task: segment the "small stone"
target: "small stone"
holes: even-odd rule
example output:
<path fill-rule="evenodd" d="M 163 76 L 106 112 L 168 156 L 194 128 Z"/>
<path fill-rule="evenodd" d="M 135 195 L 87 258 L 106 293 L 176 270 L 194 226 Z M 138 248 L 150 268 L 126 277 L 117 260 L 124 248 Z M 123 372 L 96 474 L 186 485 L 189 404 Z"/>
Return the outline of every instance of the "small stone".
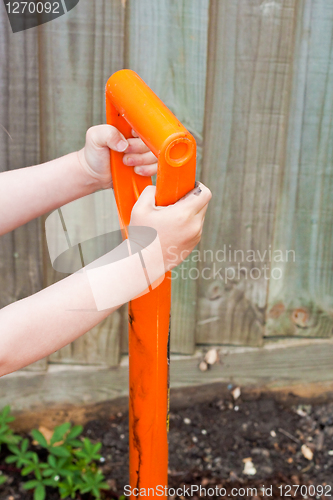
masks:
<path fill-rule="evenodd" d="M 201 432 L 203 435 L 207 435 L 207 430 L 203 429 L 202 428 Z"/>
<path fill-rule="evenodd" d="M 193 442 L 196 443 L 198 442 L 198 438 L 195 436 L 193 436 L 192 439 Z"/>
<path fill-rule="evenodd" d="M 240 397 L 241 393 L 241 391 L 240 387 L 237 387 L 231 391 L 232 396 L 234 400 L 236 400 Z"/>
<path fill-rule="evenodd" d="M 324 434 L 323 432 L 319 432 L 316 438 L 316 450 L 318 451 L 322 451 L 324 444 Z"/>
<path fill-rule="evenodd" d="M 313 452 L 307 445 L 303 444 L 301 448 L 302 453 L 305 458 L 310 461 L 313 459 Z"/>
<path fill-rule="evenodd" d="M 208 365 L 212 365 L 216 363 L 218 359 L 218 354 L 217 349 L 210 349 L 205 355 L 205 360 Z"/>
<path fill-rule="evenodd" d="M 234 408 L 234 411 L 239 411 L 239 406 L 236 405 Z"/>
<path fill-rule="evenodd" d="M 244 465 L 243 474 L 248 475 L 255 475 L 257 471 L 256 470 L 252 461 L 252 457 L 243 459 Z"/>
<path fill-rule="evenodd" d="M 234 471 L 230 471 L 229 475 L 229 479 L 231 482 L 235 482 L 236 481 L 241 482 L 241 477 L 240 479 Z"/>
<path fill-rule="evenodd" d="M 111 490 L 116 491 L 117 489 L 117 484 L 115 479 L 111 479 L 107 480 L 107 483 Z"/>
<path fill-rule="evenodd" d="M 183 420 L 186 425 L 190 425 L 191 423 L 191 419 L 190 419 L 186 417 L 185 416 L 184 420 Z"/>
<path fill-rule="evenodd" d="M 204 360 L 200 362 L 199 367 L 200 371 L 205 372 L 203 371 L 207 371 L 208 367 L 208 365 Z"/>
<path fill-rule="evenodd" d="M 273 474 L 273 470 L 272 467 L 271 467 L 264 465 L 265 466 L 261 466 L 261 472 L 264 474 L 269 476 L 269 475 Z"/>
<path fill-rule="evenodd" d="M 296 409 L 296 413 L 300 416 L 303 417 L 307 416 L 306 410 L 305 412 L 301 407 L 299 407 Z"/>
<path fill-rule="evenodd" d="M 122 433 L 120 436 L 120 439 L 124 439 L 125 437 L 124 433 L 123 435 Z"/>
<path fill-rule="evenodd" d="M 333 450 L 329 450 L 328 453 L 328 455 L 333 456 Z"/>
<path fill-rule="evenodd" d="M 276 433 L 273 429 L 270 433 L 271 437 L 276 437 Z"/>
<path fill-rule="evenodd" d="M 268 458 L 270 455 L 269 450 L 264 448 L 257 448 L 259 447 L 251 449 L 251 453 L 254 455 L 262 455 Z"/>

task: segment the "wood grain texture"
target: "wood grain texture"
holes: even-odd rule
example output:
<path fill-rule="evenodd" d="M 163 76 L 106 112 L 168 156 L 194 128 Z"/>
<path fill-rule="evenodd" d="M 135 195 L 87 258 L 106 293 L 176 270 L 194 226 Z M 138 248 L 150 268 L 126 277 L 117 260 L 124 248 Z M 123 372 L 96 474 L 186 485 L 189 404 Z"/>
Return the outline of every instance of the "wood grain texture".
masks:
<path fill-rule="evenodd" d="M 203 172 L 203 182 L 213 190 L 213 198 L 207 213 L 201 248 L 201 269 L 202 277 L 199 288 L 199 307 L 197 329 L 197 343 L 211 343 L 261 345 L 264 333 L 264 314 L 267 301 L 267 288 L 270 264 L 268 254 L 272 241 L 276 201 L 284 156 L 288 98 L 292 66 L 294 25 L 296 13 L 294 0 L 278 1 L 227 1 L 212 0 L 210 13 L 208 75 L 206 97 Z"/>
<path fill-rule="evenodd" d="M 110 75 L 123 67 L 124 27 L 124 7 L 119 0 L 103 0 L 96 2 L 81 0 L 78 6 L 66 15 L 40 27 L 39 34 L 41 113 L 41 149 L 43 161 L 80 149 L 84 144 L 86 131 L 92 125 L 105 123 L 105 97 L 104 90 L 106 82 Z M 97 326 L 88 334 L 50 357 L 51 361 L 98 363 L 110 366 L 117 365 L 119 360 L 120 331 L 118 314 L 116 314 Z M 64 276 L 51 268 L 45 247 L 44 264 L 44 278 L 47 285 L 51 284 Z M 93 205 L 86 215 L 94 227 L 101 223 L 101 212 L 92 200 Z M 114 223 L 118 226 L 116 207 L 112 206 Z"/>
<path fill-rule="evenodd" d="M 0 12 L 0 95 L 0 171 L 11 170 L 33 165 L 39 163 L 39 97 L 37 33 L 33 30 L 13 34 L 6 15 L 6 11 L 2 8 Z M 1 307 L 39 291 L 42 287 L 41 219 L 36 219 L 12 232 L 0 237 L 0 307 Z M 29 368 L 38 370 L 46 368 L 46 361 L 42 360 Z M 6 217 L 4 212 L 0 217 Z"/>
<path fill-rule="evenodd" d="M 198 149 L 197 178 L 200 178 L 206 74 L 208 16 L 209 0 L 162 0 L 158 2 L 147 0 L 139 2 L 128 0 L 128 12 L 126 28 L 126 66 L 137 72 L 175 114 L 196 139 Z M 195 340 L 196 281 L 177 278 L 175 271 L 172 291 L 171 352 L 190 353 L 194 352 Z M 191 266 L 197 268 L 197 263 L 184 263 L 184 267 L 187 271 Z"/>
<path fill-rule="evenodd" d="M 274 248 L 282 251 L 293 250 L 295 254 L 290 253 L 289 258 L 275 264 L 278 269 L 277 275 L 282 278 L 270 281 L 269 306 L 267 321 L 267 335 L 316 337 L 327 337 L 333 334 L 333 280 L 332 276 L 333 248 L 333 126 L 333 6 L 331 2 L 308 0 L 300 3 L 297 19 L 293 75 L 289 119 L 285 169 L 279 202 L 277 209 Z"/>
<path fill-rule="evenodd" d="M 221 357 L 221 363 L 213 365 L 211 369 L 203 373 L 198 369 L 200 358 L 190 357 L 186 359 L 171 360 L 171 389 L 186 387 L 197 387 L 213 383 L 240 385 L 243 393 L 252 387 L 258 387 L 274 390 L 288 386 L 288 392 L 292 393 L 295 386 L 295 393 L 306 395 L 306 388 L 318 383 L 332 392 L 332 382 L 333 374 L 331 350 L 333 345 L 331 340 L 312 343 L 305 340 L 301 346 L 280 345 L 277 349 L 270 346 L 263 348 L 235 348 L 230 352 L 225 352 Z M 95 367 L 79 366 L 59 366 L 51 366 L 47 374 L 23 374 L 22 372 L 2 377 L 0 381 L 0 397 L 3 405 L 10 404 L 14 412 L 32 409 L 43 409 L 57 405 L 89 405 L 128 396 L 128 365 L 108 370 Z M 199 391 L 193 390 L 192 404 Z M 216 391 L 215 396 L 224 393 Z"/>

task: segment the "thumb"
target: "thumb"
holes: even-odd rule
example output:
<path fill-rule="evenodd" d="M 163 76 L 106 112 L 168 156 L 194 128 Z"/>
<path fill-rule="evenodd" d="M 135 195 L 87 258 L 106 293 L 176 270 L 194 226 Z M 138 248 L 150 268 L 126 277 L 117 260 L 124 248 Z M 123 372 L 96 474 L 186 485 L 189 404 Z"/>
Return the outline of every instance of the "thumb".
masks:
<path fill-rule="evenodd" d="M 106 147 L 106 146 L 115 151 L 124 152 L 127 148 L 129 144 L 123 135 L 118 129 L 110 125 L 105 124 L 92 127 L 87 131 L 86 142 L 96 147 Z"/>
<path fill-rule="evenodd" d="M 135 206 L 143 208 L 145 207 L 154 208 L 155 206 L 155 200 L 156 186 L 150 185 L 149 184 L 142 192 L 135 205 Z"/>

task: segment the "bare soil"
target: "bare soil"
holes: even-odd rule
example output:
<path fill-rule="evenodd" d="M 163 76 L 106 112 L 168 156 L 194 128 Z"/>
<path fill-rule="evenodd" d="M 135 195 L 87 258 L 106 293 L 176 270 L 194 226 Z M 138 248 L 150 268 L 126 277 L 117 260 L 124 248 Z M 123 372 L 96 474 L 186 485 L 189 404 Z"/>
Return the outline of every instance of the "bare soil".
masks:
<path fill-rule="evenodd" d="M 240 396 L 235 402 L 230 395 L 229 399 L 196 404 L 191 407 L 170 413 L 169 451 L 169 487 L 180 487 L 193 484 L 200 485 L 204 488 L 225 488 L 227 497 L 256 500 L 263 497 L 276 499 L 289 496 L 293 498 L 305 498 L 314 497 L 328 500 L 333 497 L 333 403 L 314 405 L 300 405 L 288 406 L 266 397 L 245 401 Z M 117 498 L 124 493 L 124 486 L 128 484 L 128 415 L 120 413 L 106 420 L 92 420 L 85 425 L 84 434 L 92 440 L 103 442 L 101 467 L 111 488 L 104 498 Z M 0 456 L 0 467 L 10 478 L 10 483 L 0 488 L 0 500 L 32 500 L 32 494 L 23 490 L 21 477 L 14 469 L 10 470 L 4 461 L 5 456 L 3 452 Z M 244 488 L 238 496 L 231 495 L 232 488 Z M 273 486 L 269 495 L 261 491 L 263 487 Z M 59 498 L 50 492 L 47 500 L 54 500 Z M 307 485 L 307 489 L 300 490 L 300 485 Z M 78 497 L 84 500 L 88 500 L 87 496 Z M 258 490 L 247 491 L 250 487 Z M 210 498 L 217 498 L 221 496 L 215 495 Z"/>

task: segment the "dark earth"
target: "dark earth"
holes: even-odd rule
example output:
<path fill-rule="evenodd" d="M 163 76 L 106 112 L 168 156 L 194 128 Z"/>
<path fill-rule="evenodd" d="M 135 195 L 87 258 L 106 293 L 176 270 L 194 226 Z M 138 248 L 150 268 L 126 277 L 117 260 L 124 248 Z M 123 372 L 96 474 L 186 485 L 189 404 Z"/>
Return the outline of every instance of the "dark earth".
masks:
<path fill-rule="evenodd" d="M 267 397 L 244 401 L 241 396 L 235 401 L 230 399 L 194 404 L 193 407 L 170 413 L 169 451 L 169 487 L 175 488 L 193 484 L 200 485 L 204 488 L 225 488 L 225 497 L 258 500 L 262 498 L 308 498 L 312 497 L 324 500 L 333 498 L 333 403 L 314 405 L 285 405 Z M 84 434 L 92 440 L 103 442 L 101 468 L 111 489 L 104 497 L 118 499 L 124 492 L 124 486 L 128 484 L 128 415 L 119 413 L 107 420 L 92 420 L 85 425 Z M 3 452 L 0 456 L 0 470 L 10 477 L 11 484 L 0 487 L 0 500 L 32 500 L 32 494 L 21 489 L 21 475 L 7 469 Z M 232 488 L 245 488 L 237 495 L 231 495 Z M 54 500 L 60 498 L 49 492 L 47 499 Z M 273 488 L 264 495 L 262 486 Z M 85 500 L 89 498 L 85 495 L 76 497 Z M 257 488 L 257 491 L 247 491 L 247 488 Z M 194 499 L 200 497 L 196 492 Z M 215 494 L 212 498 L 221 497 Z M 176 496 L 170 498 L 185 498 Z"/>

